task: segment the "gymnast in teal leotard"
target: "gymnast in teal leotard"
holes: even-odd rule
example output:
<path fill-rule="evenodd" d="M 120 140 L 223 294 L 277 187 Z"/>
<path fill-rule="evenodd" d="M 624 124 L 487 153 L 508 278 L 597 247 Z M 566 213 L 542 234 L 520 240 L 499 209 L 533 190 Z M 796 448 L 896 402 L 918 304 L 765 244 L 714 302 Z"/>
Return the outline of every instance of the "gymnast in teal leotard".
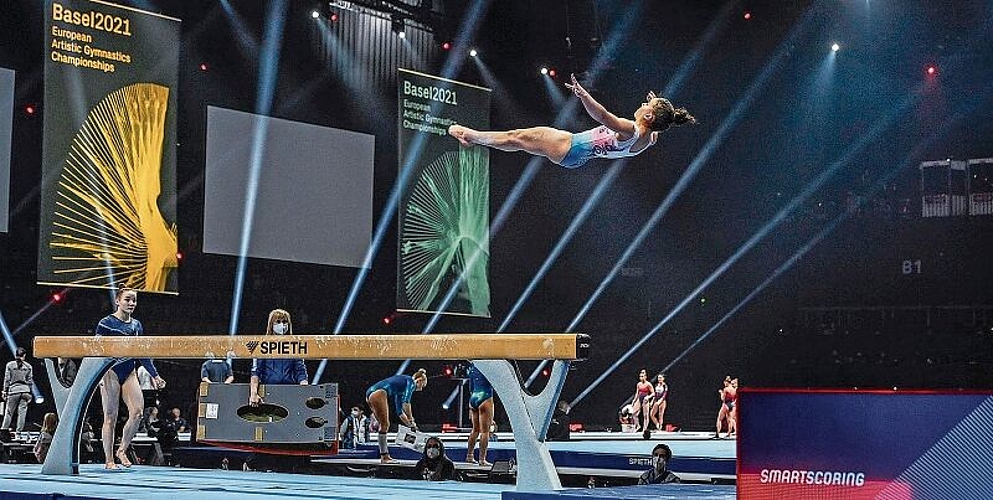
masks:
<path fill-rule="evenodd" d="M 367 389 L 366 394 L 367 402 L 380 425 L 378 440 L 381 462 L 386 463 L 394 462 L 387 448 L 387 436 L 390 426 L 390 416 L 391 410 L 397 415 L 401 423 L 416 431 L 417 425 L 413 417 L 410 402 L 414 392 L 422 390 L 427 384 L 427 377 L 425 369 L 419 369 L 413 376 L 401 375 L 393 376 L 378 382 Z"/>
<path fill-rule="evenodd" d="M 493 422 L 494 408 L 494 391 L 492 386 L 482 373 L 475 365 L 470 363 L 468 374 L 470 393 L 469 403 L 472 428 L 468 438 L 467 456 L 466 461 L 470 463 L 477 463 L 474 454 L 477 438 L 479 442 L 479 457 L 478 464 L 483 465 L 489 465 L 486 459 L 491 426 Z"/>

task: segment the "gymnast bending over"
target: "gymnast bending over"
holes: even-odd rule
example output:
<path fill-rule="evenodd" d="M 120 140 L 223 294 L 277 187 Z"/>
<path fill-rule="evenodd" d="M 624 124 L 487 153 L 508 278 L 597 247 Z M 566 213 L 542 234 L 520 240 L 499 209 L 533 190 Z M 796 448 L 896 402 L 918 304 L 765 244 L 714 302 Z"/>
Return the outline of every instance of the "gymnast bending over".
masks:
<path fill-rule="evenodd" d="M 419 369 L 413 376 L 401 375 L 396 375 L 380 381 L 368 388 L 366 392 L 366 400 L 380 426 L 378 434 L 378 445 L 382 464 L 395 462 L 389 454 L 387 443 L 387 436 L 390 426 L 390 415 L 391 411 L 397 415 L 401 423 L 417 432 L 417 425 L 412 414 L 411 400 L 414 392 L 423 390 L 427 383 L 427 375 L 425 369 Z"/>

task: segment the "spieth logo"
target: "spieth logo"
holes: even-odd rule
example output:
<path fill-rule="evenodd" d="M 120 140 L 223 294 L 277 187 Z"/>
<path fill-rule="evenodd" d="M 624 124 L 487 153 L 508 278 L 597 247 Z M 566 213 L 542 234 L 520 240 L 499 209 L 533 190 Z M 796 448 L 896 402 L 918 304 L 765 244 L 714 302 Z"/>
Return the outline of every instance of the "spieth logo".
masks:
<path fill-rule="evenodd" d="M 260 342 L 256 341 L 250 341 L 245 344 L 250 353 L 250 354 L 254 354 L 255 349 L 256 349 Z"/>
<path fill-rule="evenodd" d="M 264 355 L 269 354 L 289 355 L 308 354 L 308 347 L 307 342 L 295 341 L 249 341 L 244 344 L 251 355 L 255 354 L 256 349 L 258 349 L 258 354 Z"/>

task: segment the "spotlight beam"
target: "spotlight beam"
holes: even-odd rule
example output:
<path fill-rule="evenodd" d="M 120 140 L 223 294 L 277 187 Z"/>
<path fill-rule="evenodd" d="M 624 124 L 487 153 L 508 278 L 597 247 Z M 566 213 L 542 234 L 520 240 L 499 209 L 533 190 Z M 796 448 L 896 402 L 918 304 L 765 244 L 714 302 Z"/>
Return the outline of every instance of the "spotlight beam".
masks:
<path fill-rule="evenodd" d="M 923 96 L 926 91 L 927 86 L 926 83 L 917 86 L 904 100 L 902 105 L 885 117 L 875 125 L 869 135 L 878 136 L 887 125 L 883 125 L 887 123 L 891 124 L 894 119 L 895 121 L 897 115 L 908 109 Z M 593 387 L 599 384 L 605 377 L 601 375 L 596 382 L 581 393 L 572 403 L 576 403 L 580 401 L 592 391 Z M 629 350 L 622 358 L 607 370 L 612 371 L 625 359 L 630 355 L 633 350 Z M 900 170 L 898 169 L 889 175 L 895 175 Z M 951 125 L 942 128 L 943 131 L 947 130 Z M 980 34 L 986 31 L 979 31 Z M 935 137 L 940 135 L 936 133 Z M 649 335 L 654 334 L 651 331 Z M 868 141 L 859 141 L 864 142 L 868 143 Z M 883 185 L 886 182 L 882 181 Z"/>
<path fill-rule="evenodd" d="M 644 2 L 638 1 L 629 6 L 623 18 L 610 33 L 587 71 L 587 79 L 590 85 L 597 80 L 614 56 L 628 36 L 632 25 L 640 16 Z M 515 185 L 496 218 L 494 224 L 502 225 L 503 221 L 513 209 L 523 192 L 530 184 L 537 172 L 538 167 L 543 163 L 540 159 L 534 158 L 528 162 L 524 173 Z M 574 119 L 578 106 L 578 100 L 569 100 L 560 111 L 554 123 L 555 127 L 561 128 Z M 432 329 L 440 318 L 440 314 L 436 314 L 427 326 L 425 334 Z M 529 379 L 535 378 L 547 361 L 543 361 Z M 512 317 L 508 317 L 498 332 L 503 330 Z M 400 374 L 409 364 L 409 359 L 401 367 Z M 457 387 L 449 397 L 449 401 L 453 399 L 457 392 Z M 589 199 L 583 203 L 585 207 L 590 203 Z M 570 225 L 576 224 L 577 216 Z M 485 69 L 484 65 L 479 67 Z"/>
<path fill-rule="evenodd" d="M 844 155 L 833 163 L 806 186 L 802 192 L 794 197 L 788 204 L 781 209 L 761 228 L 757 231 L 657 324 L 586 388 L 575 400 L 577 403 L 619 367 L 645 343 L 661 330 L 665 325 L 743 256 L 775 229 L 791 214 L 823 186 L 826 182 L 850 163 L 860 151 L 874 142 L 906 111 L 917 101 L 918 94 L 916 91 L 912 96 L 905 99 L 893 110 L 877 121 L 871 130 L 848 148 Z"/>
<path fill-rule="evenodd" d="M 889 171 L 869 189 L 865 196 L 856 197 L 856 205 L 840 214 L 799 249 L 745 297 L 723 317 L 668 364 L 661 372 L 669 370 L 718 329 L 729 319 L 770 284 L 804 257 L 809 251 L 837 228 L 841 223 L 849 218 L 869 201 L 872 194 L 879 191 L 896 178 L 899 173 L 912 166 L 931 144 L 944 135 L 972 112 L 971 110 L 959 114 L 943 124 L 941 128 L 916 146 L 897 167 Z"/>
<path fill-rule="evenodd" d="M 229 328 L 229 334 L 233 335 L 237 332 L 246 270 L 248 261 L 247 255 L 251 237 L 259 180 L 265 148 L 267 121 L 259 119 L 254 130 L 250 163 L 249 179 L 246 190 L 240 245 Z M 278 0 L 271 3 L 271 7 L 268 13 L 259 61 L 259 76 L 256 113 L 262 115 L 268 115 L 271 110 L 275 91 L 275 85 L 278 73 L 278 65 L 287 9 L 286 0 Z"/>
<path fill-rule="evenodd" d="M 11 337 L 16 338 L 19 333 L 29 326 L 39 317 L 56 303 L 54 300 L 50 299 L 40 308 L 14 330 L 11 333 Z M 70 292 L 71 288 L 66 288 L 59 292 L 63 297 Z M 115 291 L 111 290 L 111 294 L 113 295 Z"/>
<path fill-rule="evenodd" d="M 334 329 L 333 333 L 338 335 L 342 331 L 375 258 L 395 215 L 401 197 L 409 182 L 414 161 L 420 157 L 426 141 L 423 134 L 419 134 L 411 145 L 410 162 L 402 167 L 376 228 L 374 236 L 361 267 L 353 283 Z M 490 0 L 474 2 L 463 18 L 457 38 L 457 46 L 464 48 L 473 37 L 491 2 Z M 463 58 L 450 54 L 442 70 L 442 78 L 452 78 L 460 70 Z M 327 359 L 321 361 L 311 382 L 317 384 L 327 367 Z"/>
<path fill-rule="evenodd" d="M 603 176 L 591 195 L 587 199 L 564 233 L 543 263 L 522 294 L 518 298 L 497 330 L 497 333 L 504 332 L 524 303 L 530 297 L 534 290 L 561 254 L 565 247 L 571 240 L 581 225 L 585 222 L 608 188 L 613 182 L 626 164 L 627 159 L 614 161 L 607 173 Z"/>
<path fill-rule="evenodd" d="M 558 86 L 553 78 L 549 76 L 543 76 L 541 79 L 547 93 L 554 106 L 561 107 L 566 102 L 567 96 Z"/>
<path fill-rule="evenodd" d="M 248 60 L 254 60 L 257 56 L 259 49 L 259 42 L 255 37 L 251 35 L 252 31 L 247 25 L 242 17 L 234 9 L 229 0 L 220 0 L 219 3 L 227 16 L 229 21 L 232 25 L 232 30 L 243 56 Z"/>
<path fill-rule="evenodd" d="M 532 157 L 505 201 L 491 223 L 490 232 L 491 239 L 497 234 L 508 218 L 516 203 L 536 175 L 543 162 L 542 158 Z M 446 293 L 438 309 L 433 315 L 420 334 L 427 334 L 433 332 L 442 315 L 456 295 L 464 279 L 466 270 L 471 269 L 480 253 L 478 249 L 470 256 L 462 271 Z M 395 374 L 403 374 L 412 361 L 409 359 L 404 361 Z"/>
<path fill-rule="evenodd" d="M 694 71 L 706 48 L 716 39 L 719 28 L 726 26 L 732 15 L 734 1 L 725 6 L 715 19 L 711 22 L 700 41 L 687 58 L 686 57 L 664 88 L 664 95 L 671 97 L 677 93 L 685 79 Z M 604 46 L 606 49 L 604 55 L 612 52 L 619 44 L 619 30 L 615 30 Z M 536 379 L 548 362 L 546 360 L 537 365 L 525 382 L 525 387 L 529 387 Z M 626 27 L 622 32 L 627 32 L 627 26 L 635 20 L 640 12 L 639 6 L 631 8 L 621 25 Z M 601 57 L 595 67 L 600 68 L 610 57 Z M 569 328 L 574 328 L 582 318 L 578 315 L 572 322 Z M 585 311 L 581 311 L 581 315 L 585 316 Z"/>
<path fill-rule="evenodd" d="M 789 35 L 779 46 L 775 55 L 765 66 L 760 74 L 749 86 L 745 93 L 681 176 L 673 188 L 626 249 L 615 265 L 583 306 L 565 331 L 573 331 L 586 315 L 607 287 L 637 250 L 693 179 L 715 150 L 721 145 L 728 134 L 754 102 L 772 76 L 786 58 L 792 45 L 801 34 L 811 18 L 811 10 L 807 10 L 802 21 L 793 27 Z"/>
<path fill-rule="evenodd" d="M 591 69 L 588 73 L 588 77 L 592 82 L 598 77 L 628 34 L 628 29 L 637 17 L 643 2 L 638 2 L 628 9 L 624 18 L 612 32 L 610 36 L 591 65 Z M 511 191 L 491 224 L 491 239 L 503 224 L 516 205 L 525 190 L 531 183 L 539 168 L 545 161 L 539 157 L 532 157 L 528 162 L 523 173 Z M 552 125 L 557 128 L 561 128 L 574 119 L 578 106 L 578 100 L 570 100 L 560 111 Z M 446 295 L 442 305 L 429 322 L 423 333 L 427 333 L 432 330 L 455 294 L 462 280 L 461 274 Z M 409 364 L 408 360 L 402 368 Z"/>
<path fill-rule="evenodd" d="M 686 79 L 694 72 L 707 48 L 717 39 L 719 33 L 728 26 L 734 14 L 739 10 L 737 1 L 727 2 L 718 14 L 711 22 L 690 53 L 683 61 L 673 74 L 668 83 L 661 94 L 671 100 L 681 88 Z"/>

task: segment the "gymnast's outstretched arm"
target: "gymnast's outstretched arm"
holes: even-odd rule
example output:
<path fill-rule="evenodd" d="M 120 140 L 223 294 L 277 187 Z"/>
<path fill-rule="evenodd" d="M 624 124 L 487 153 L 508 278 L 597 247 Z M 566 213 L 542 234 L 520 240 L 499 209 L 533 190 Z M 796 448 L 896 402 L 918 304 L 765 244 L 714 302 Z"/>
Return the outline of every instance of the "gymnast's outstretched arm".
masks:
<path fill-rule="evenodd" d="M 565 84 L 579 98 L 590 117 L 605 126 L 618 133 L 628 136 L 635 133 L 635 123 L 631 120 L 620 118 L 609 111 L 589 94 L 576 79 L 574 74 L 570 76 L 572 84 Z M 628 137 L 621 137 L 622 140 Z"/>

